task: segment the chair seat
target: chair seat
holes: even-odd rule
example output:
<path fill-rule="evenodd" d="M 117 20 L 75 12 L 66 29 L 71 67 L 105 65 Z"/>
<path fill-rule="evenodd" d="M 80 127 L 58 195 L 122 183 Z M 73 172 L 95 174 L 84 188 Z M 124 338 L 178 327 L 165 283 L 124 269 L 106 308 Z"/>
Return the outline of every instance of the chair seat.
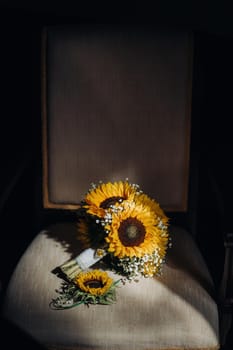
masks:
<path fill-rule="evenodd" d="M 74 308 L 66 310 L 53 310 L 49 307 L 50 301 L 58 295 L 55 290 L 60 288 L 62 280 L 52 272 L 57 267 L 77 253 L 79 249 L 73 242 L 75 235 L 75 228 L 73 224 L 58 224 L 39 233 L 29 246 L 16 267 L 8 287 L 4 304 L 4 316 L 40 343 L 51 349 L 106 349 L 110 350 L 165 349 L 203 349 L 214 350 L 219 348 L 218 321 L 218 311 L 213 296 L 213 285 L 211 277 L 200 253 L 190 234 L 184 230 L 176 227 L 171 229 L 172 247 L 168 252 L 162 275 L 155 278 L 142 278 L 137 282 L 131 282 L 117 289 L 117 300 L 114 304 L 105 306 L 101 305 L 80 305 Z M 111 272 L 114 279 L 120 279 Z"/>

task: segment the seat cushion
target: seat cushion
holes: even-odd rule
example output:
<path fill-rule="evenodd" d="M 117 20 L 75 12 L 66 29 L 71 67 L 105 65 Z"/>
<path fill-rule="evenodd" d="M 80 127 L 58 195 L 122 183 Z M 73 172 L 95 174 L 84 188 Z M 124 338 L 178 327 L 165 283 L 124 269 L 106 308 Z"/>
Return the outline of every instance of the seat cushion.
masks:
<path fill-rule="evenodd" d="M 56 290 L 61 286 L 62 280 L 53 272 L 56 267 L 77 254 L 81 250 L 75 239 L 75 224 L 63 224 L 55 225 L 39 233 L 29 246 L 16 267 L 8 287 L 4 304 L 4 316 L 40 343 L 50 349 L 106 349 L 110 350 L 165 349 L 206 349 L 211 350 L 219 348 L 218 321 L 218 313 L 216 304 L 212 296 L 213 286 L 209 272 L 198 249 L 189 233 L 179 228 L 171 228 L 172 247 L 168 252 L 162 275 L 155 278 L 142 278 L 137 282 L 131 282 L 117 289 L 117 302 L 111 305 L 92 305 L 88 307 L 83 304 L 69 310 L 52 310 L 49 306 L 51 300 L 57 296 Z M 120 278 L 109 272 L 115 280 Z"/>

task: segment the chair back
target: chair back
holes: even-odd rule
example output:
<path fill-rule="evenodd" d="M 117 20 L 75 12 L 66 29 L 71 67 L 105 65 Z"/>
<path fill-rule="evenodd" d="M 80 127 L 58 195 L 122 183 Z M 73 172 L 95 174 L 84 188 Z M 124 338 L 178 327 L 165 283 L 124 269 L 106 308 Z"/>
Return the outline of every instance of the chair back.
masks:
<path fill-rule="evenodd" d="M 188 205 L 190 138 L 191 112 L 192 60 L 192 39 L 189 33 L 170 30 L 158 30 L 154 28 L 99 26 L 49 26 L 44 30 L 43 41 L 42 64 L 43 75 L 42 84 L 43 143 L 43 199 L 45 208 L 76 209 L 92 183 L 122 180 L 128 178 L 130 182 L 139 184 L 143 191 L 158 201 L 165 211 L 186 212 Z"/>

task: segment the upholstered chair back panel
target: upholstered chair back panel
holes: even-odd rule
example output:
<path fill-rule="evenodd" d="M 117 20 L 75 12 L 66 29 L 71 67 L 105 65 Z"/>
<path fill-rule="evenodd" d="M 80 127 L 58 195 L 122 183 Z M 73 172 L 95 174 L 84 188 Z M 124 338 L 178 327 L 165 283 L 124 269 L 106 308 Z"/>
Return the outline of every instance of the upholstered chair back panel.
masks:
<path fill-rule="evenodd" d="M 77 206 L 92 182 L 122 180 L 128 177 L 131 182 L 138 183 L 147 194 L 158 200 L 165 210 L 184 211 L 187 207 L 187 198 L 189 163 L 191 84 L 192 57 L 190 36 L 186 33 L 177 33 L 136 28 L 132 30 L 100 27 L 96 28 L 54 28 L 47 28 L 44 38 L 43 65 L 43 116 L 44 126 L 43 130 L 44 144 L 43 154 L 44 170 L 44 207 L 72 208 Z"/>

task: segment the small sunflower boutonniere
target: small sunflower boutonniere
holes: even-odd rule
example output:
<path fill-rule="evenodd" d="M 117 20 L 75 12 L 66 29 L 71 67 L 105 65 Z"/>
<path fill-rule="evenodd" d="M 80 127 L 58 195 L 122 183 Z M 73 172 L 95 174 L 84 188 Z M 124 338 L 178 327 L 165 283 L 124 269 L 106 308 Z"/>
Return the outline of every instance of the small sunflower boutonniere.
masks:
<path fill-rule="evenodd" d="M 116 300 L 116 295 L 115 291 L 116 287 L 120 280 L 114 282 L 107 272 L 96 269 L 79 273 L 74 279 L 72 283 L 63 283 L 60 290 L 56 290 L 60 295 L 55 299 L 53 299 L 50 305 L 53 309 L 61 310 L 65 309 L 69 309 L 82 304 L 88 305 L 91 304 L 97 304 L 108 305 L 114 303 Z"/>

